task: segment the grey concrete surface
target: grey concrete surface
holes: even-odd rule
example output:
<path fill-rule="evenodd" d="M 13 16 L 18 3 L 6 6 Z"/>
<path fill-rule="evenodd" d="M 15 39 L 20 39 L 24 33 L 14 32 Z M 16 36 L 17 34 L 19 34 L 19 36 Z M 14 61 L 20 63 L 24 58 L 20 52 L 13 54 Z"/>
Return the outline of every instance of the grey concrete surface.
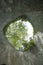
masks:
<path fill-rule="evenodd" d="M 0 65 L 4 64 L 9 65 L 43 65 L 43 0 L 0 0 Z M 26 15 L 29 20 L 33 25 L 35 30 L 34 41 L 35 46 L 34 46 L 27 51 L 26 52 L 22 52 L 17 50 L 11 45 L 9 43 L 5 37 L 3 32 L 3 28 L 4 28 L 7 23 L 8 25 L 8 22 L 13 20 L 18 17 L 22 15 Z"/>

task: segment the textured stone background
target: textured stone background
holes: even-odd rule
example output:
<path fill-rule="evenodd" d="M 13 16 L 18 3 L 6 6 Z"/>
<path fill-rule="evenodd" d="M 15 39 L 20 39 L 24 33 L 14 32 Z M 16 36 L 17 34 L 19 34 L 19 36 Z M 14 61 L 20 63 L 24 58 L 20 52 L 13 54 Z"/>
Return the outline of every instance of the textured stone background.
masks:
<path fill-rule="evenodd" d="M 0 0 L 0 65 L 4 64 L 9 65 L 43 65 L 43 0 Z M 29 49 L 28 51 L 24 52 L 17 51 L 14 47 L 13 49 L 13 46 L 9 44 L 9 43 L 6 39 L 3 33 L 3 29 L 6 24 L 10 21 L 11 21 L 20 16 L 22 15 L 26 15 L 27 17 L 28 19 L 29 17 L 29 20 L 33 25 L 35 29 L 36 33 L 35 32 L 34 40 L 35 46 Z"/>

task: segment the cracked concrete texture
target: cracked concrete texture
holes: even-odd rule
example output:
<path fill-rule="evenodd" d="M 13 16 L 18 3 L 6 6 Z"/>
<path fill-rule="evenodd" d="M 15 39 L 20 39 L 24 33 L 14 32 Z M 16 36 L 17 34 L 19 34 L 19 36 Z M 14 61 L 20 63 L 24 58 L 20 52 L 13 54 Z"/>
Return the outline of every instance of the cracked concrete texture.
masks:
<path fill-rule="evenodd" d="M 40 0 L 35 0 L 37 1 L 33 0 L 32 1 L 28 0 L 0 0 L 0 65 L 2 64 L 11 65 L 43 65 L 43 2 Z M 13 49 L 13 46 L 9 44 L 9 43 L 5 37 L 3 33 L 3 28 L 4 28 L 7 23 L 8 25 L 8 21 L 9 22 L 22 15 L 26 15 L 29 20 L 33 25 L 35 30 L 35 34 L 34 39 L 35 46 L 29 49 L 28 51 L 24 52 L 17 51 L 14 47 Z"/>

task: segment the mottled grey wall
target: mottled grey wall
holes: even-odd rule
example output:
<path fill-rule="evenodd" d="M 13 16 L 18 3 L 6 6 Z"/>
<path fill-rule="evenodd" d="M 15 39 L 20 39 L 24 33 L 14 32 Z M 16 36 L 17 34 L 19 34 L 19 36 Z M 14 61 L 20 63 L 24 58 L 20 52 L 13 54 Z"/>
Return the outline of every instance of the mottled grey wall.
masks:
<path fill-rule="evenodd" d="M 43 65 L 43 0 L 0 0 L 0 65 L 2 64 L 11 65 Z M 22 15 L 26 15 L 27 17 L 28 19 L 29 17 L 29 20 L 33 25 L 36 32 L 34 38 L 34 40 L 35 46 L 28 50 L 29 51 L 23 52 L 17 51 L 16 49 L 12 47 L 13 46 L 9 44 L 9 43 L 6 39 L 3 33 L 3 29 L 6 24 L 8 24 L 8 22 L 13 20 L 18 17 Z"/>

